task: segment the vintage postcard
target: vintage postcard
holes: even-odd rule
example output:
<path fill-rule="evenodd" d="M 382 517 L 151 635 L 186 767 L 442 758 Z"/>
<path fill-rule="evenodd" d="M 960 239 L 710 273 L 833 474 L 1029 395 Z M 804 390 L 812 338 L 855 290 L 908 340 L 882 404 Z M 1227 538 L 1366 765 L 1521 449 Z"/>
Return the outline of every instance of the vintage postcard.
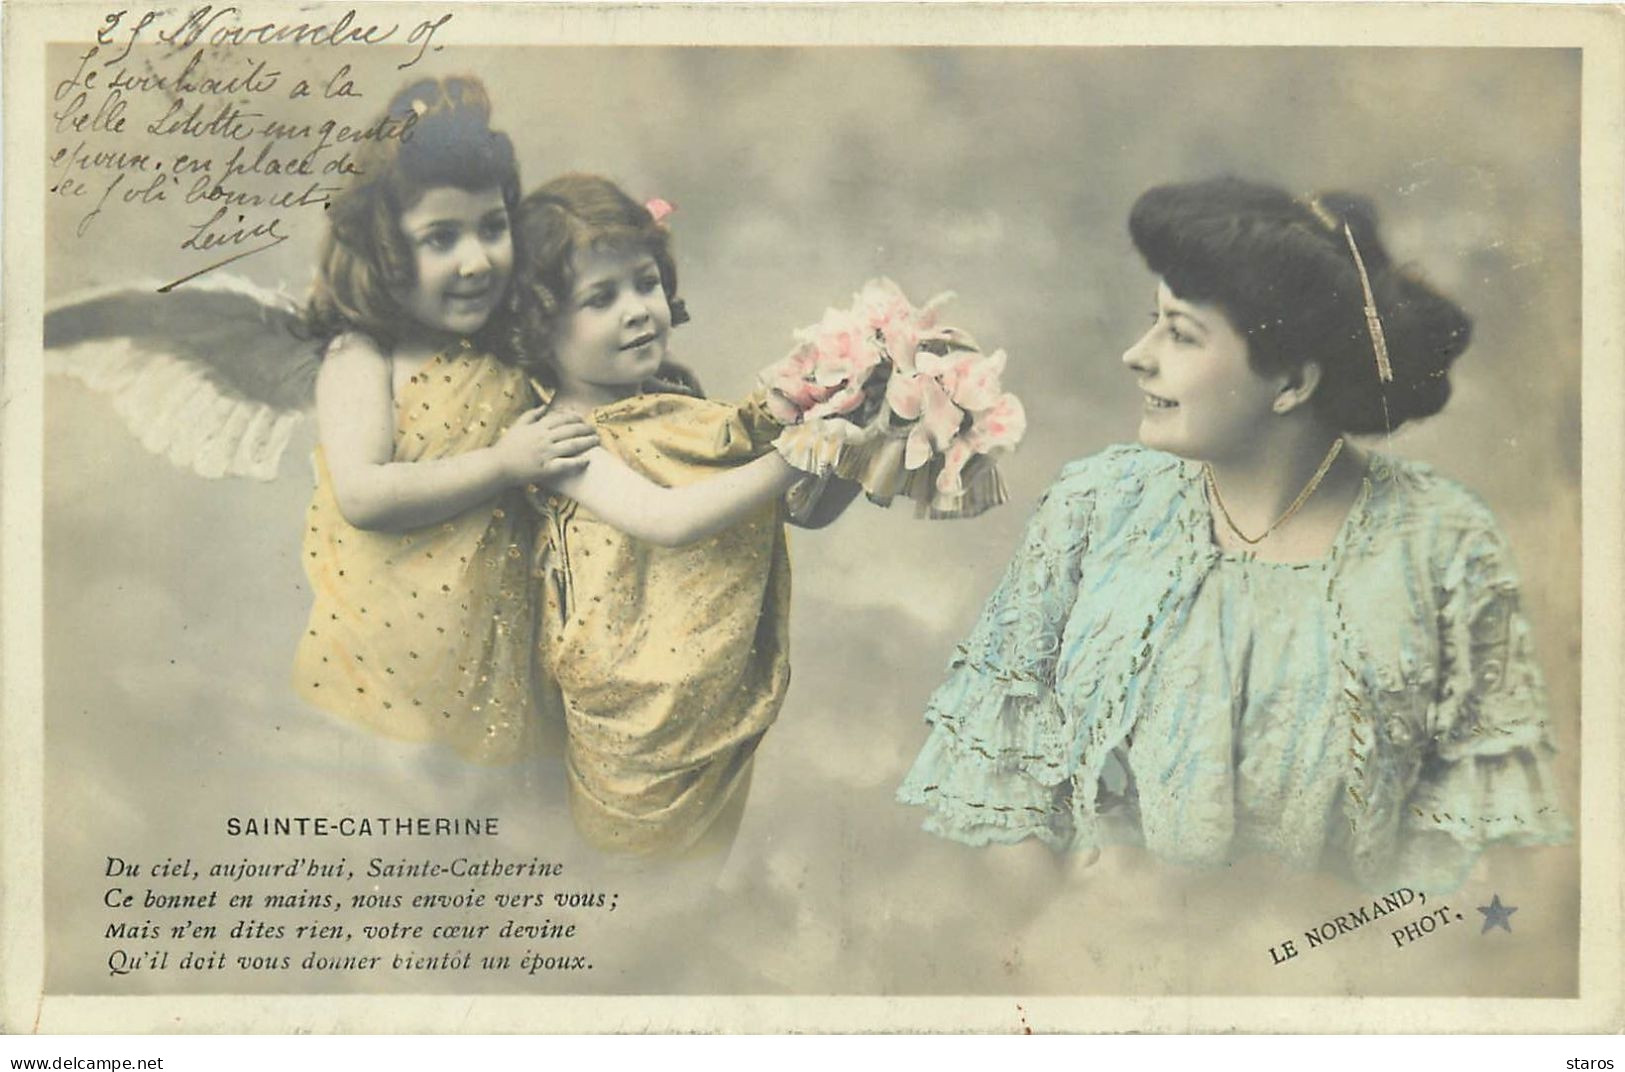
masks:
<path fill-rule="evenodd" d="M 7 1032 L 699 1031 L 1610 1031 L 1620 1026 L 1622 249 L 1624 21 L 1613 8 L 1457 6 L 355 4 L 8 4 L 5 14 L 4 672 L 0 1028 Z"/>

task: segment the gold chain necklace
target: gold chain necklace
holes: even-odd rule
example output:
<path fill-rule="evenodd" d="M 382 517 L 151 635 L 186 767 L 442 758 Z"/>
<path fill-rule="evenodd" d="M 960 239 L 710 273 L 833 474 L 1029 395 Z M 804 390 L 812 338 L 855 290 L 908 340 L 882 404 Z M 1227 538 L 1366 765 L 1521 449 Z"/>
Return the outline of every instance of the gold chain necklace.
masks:
<path fill-rule="evenodd" d="M 1343 448 L 1344 441 L 1340 436 L 1333 443 L 1310 480 L 1281 516 L 1268 526 L 1263 533 L 1256 537 L 1250 537 L 1241 531 L 1230 515 L 1220 495 L 1211 465 L 1204 464 L 1204 475 L 1207 489 L 1222 518 L 1233 535 L 1250 546 L 1259 544 L 1293 517 L 1318 488 Z"/>

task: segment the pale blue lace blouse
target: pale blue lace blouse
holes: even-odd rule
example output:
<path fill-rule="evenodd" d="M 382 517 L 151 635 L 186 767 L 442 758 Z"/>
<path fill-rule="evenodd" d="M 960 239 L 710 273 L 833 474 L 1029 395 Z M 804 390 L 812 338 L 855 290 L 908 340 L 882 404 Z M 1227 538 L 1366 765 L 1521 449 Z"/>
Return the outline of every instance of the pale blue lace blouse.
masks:
<path fill-rule="evenodd" d="M 1259 850 L 1301 866 L 1339 871 L 1372 888 L 1454 889 L 1486 843 L 1555 843 L 1569 836 L 1547 764 L 1551 751 L 1543 693 L 1508 547 L 1488 509 L 1468 491 L 1422 465 L 1374 454 L 1362 491 L 1327 557 L 1285 565 L 1220 551 L 1213 543 L 1200 466 L 1141 447 L 1119 447 L 1068 465 L 1040 503 L 1019 550 L 928 706 L 929 738 L 897 795 L 929 810 L 925 829 L 973 845 L 1036 837 L 1056 848 L 1090 850 L 1109 842 L 1138 842 L 1167 860 L 1210 866 Z"/>

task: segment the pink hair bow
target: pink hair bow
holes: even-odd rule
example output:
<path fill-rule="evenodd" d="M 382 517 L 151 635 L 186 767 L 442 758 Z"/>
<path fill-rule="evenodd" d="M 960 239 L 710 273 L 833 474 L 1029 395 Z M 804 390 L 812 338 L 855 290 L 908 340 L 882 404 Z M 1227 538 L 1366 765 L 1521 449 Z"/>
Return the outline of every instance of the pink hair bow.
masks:
<path fill-rule="evenodd" d="M 675 206 L 661 198 L 655 197 L 646 201 L 645 207 L 657 225 L 664 225 L 665 220 L 675 211 Z"/>

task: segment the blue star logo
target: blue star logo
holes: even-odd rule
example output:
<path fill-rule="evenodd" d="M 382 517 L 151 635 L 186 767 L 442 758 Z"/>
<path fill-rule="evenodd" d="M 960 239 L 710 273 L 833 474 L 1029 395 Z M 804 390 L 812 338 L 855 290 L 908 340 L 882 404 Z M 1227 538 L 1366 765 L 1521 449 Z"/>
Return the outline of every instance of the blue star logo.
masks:
<path fill-rule="evenodd" d="M 1485 916 L 1481 934 L 1486 933 L 1494 927 L 1499 927 L 1511 934 L 1509 922 L 1510 916 L 1519 909 L 1502 905 L 1498 893 L 1492 897 L 1492 903 L 1488 906 L 1480 906 L 1476 909 Z"/>

